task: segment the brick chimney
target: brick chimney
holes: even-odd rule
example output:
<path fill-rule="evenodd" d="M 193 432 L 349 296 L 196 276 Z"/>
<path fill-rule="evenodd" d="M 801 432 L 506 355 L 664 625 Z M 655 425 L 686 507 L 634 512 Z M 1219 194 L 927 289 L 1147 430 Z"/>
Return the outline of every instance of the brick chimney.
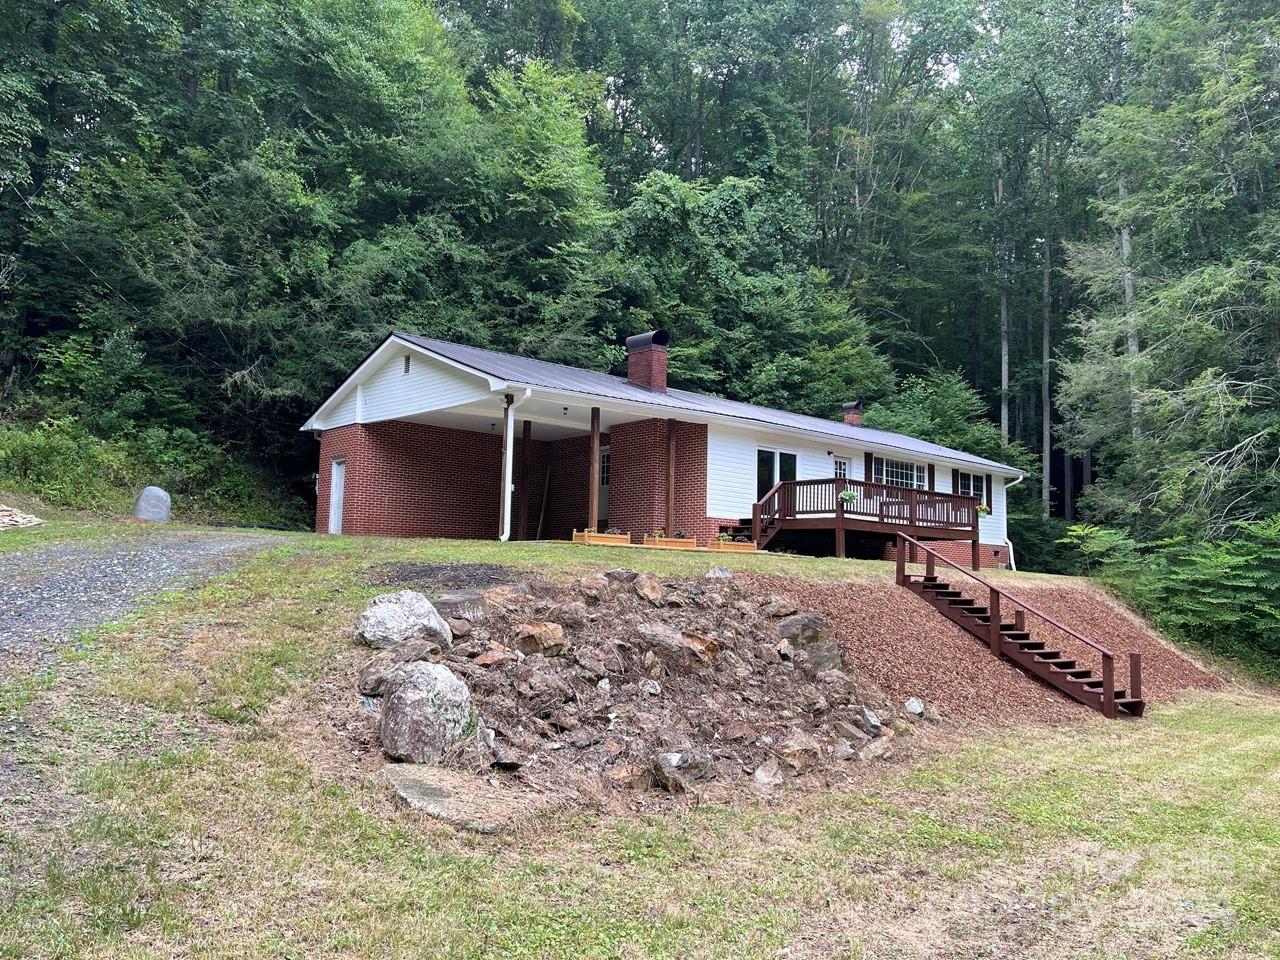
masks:
<path fill-rule="evenodd" d="M 654 391 L 665 392 L 667 388 L 667 347 L 671 336 L 664 330 L 654 330 L 627 338 L 626 343 L 628 355 L 628 370 L 627 379 L 633 384 Z"/>
<path fill-rule="evenodd" d="M 858 402 L 846 403 L 842 405 L 843 422 L 848 425 L 853 426 L 861 426 L 862 422 L 863 408 L 862 402 Z"/>

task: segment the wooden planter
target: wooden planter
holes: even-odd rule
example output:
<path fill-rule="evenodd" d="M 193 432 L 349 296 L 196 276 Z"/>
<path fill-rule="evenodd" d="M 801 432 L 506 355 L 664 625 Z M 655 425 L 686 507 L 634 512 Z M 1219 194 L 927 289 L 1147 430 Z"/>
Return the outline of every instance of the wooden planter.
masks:
<path fill-rule="evenodd" d="M 681 549 L 690 550 L 698 548 L 695 538 L 683 538 L 665 537 L 645 536 L 643 546 L 660 549 Z"/>
<path fill-rule="evenodd" d="M 708 549 L 712 551 L 727 552 L 737 552 L 748 553 L 757 551 L 757 544 L 753 541 L 742 542 L 732 541 L 724 541 L 716 539 L 712 539 L 708 545 Z"/>
<path fill-rule="evenodd" d="M 620 546 L 630 546 L 631 542 L 629 534 L 613 534 L 574 530 L 572 537 L 573 542 L 599 545 Z"/>

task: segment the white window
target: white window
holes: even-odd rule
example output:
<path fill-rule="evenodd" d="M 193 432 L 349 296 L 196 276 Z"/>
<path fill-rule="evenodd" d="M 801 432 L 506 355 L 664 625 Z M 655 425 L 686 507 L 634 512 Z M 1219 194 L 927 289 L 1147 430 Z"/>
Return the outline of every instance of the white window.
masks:
<path fill-rule="evenodd" d="M 923 489 L 927 486 L 927 472 L 925 466 L 911 462 L 876 457 L 873 461 L 874 481 L 885 485 Z"/>
<path fill-rule="evenodd" d="M 600 457 L 600 486 L 605 487 L 609 486 L 610 456 L 610 452 L 608 448 L 601 450 Z"/>
<path fill-rule="evenodd" d="M 962 496 L 974 497 L 980 501 L 984 499 L 985 481 L 983 475 L 969 473 L 961 471 L 957 475 L 957 488 L 954 492 Z"/>
<path fill-rule="evenodd" d="M 847 458 L 837 457 L 833 460 L 833 476 L 838 479 L 847 479 L 849 476 L 849 461 Z"/>

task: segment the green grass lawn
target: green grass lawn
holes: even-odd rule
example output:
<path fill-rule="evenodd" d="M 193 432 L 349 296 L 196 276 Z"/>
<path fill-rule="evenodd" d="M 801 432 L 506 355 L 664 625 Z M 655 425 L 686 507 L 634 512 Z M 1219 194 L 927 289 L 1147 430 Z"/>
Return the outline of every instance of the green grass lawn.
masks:
<path fill-rule="evenodd" d="M 544 814 L 505 837 L 464 836 L 391 806 L 382 788 L 318 729 L 311 711 L 337 668 L 352 662 L 348 625 L 370 595 L 369 569 L 397 561 L 506 563 L 546 576 L 617 566 L 699 575 L 712 563 L 816 577 L 892 575 L 886 564 L 546 545 L 322 538 L 308 534 L 202 589 L 172 594 L 139 616 L 85 638 L 55 674 L 23 678 L 0 701 L 0 738 L 8 737 L 22 768 L 41 772 L 47 787 L 0 809 L 0 957 L 708 957 L 1280 957 L 1280 702 L 1269 696 L 1238 693 L 1188 698 L 1137 723 L 1093 722 L 1063 730 L 943 731 L 918 760 L 864 768 L 847 788 L 820 794 L 783 793 L 764 803 L 747 793 L 733 806 L 677 804 L 639 817 L 576 811 Z"/>

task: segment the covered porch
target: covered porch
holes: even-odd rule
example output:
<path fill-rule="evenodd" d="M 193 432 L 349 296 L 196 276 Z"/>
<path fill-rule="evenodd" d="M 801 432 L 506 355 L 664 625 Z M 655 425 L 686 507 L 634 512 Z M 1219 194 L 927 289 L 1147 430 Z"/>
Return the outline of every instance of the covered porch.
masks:
<path fill-rule="evenodd" d="M 575 531 L 619 529 L 636 542 L 659 530 L 671 536 L 679 531 L 704 543 L 715 535 L 705 516 L 706 426 L 583 403 L 562 395 L 524 391 L 499 394 L 466 404 L 399 417 L 393 424 L 366 424 L 372 438 L 394 432 L 394 442 L 379 443 L 378 462 L 390 466 L 391 477 L 378 478 L 379 492 L 394 501 L 426 502 L 409 511 L 408 535 L 497 537 L 502 540 L 569 540 Z"/>

